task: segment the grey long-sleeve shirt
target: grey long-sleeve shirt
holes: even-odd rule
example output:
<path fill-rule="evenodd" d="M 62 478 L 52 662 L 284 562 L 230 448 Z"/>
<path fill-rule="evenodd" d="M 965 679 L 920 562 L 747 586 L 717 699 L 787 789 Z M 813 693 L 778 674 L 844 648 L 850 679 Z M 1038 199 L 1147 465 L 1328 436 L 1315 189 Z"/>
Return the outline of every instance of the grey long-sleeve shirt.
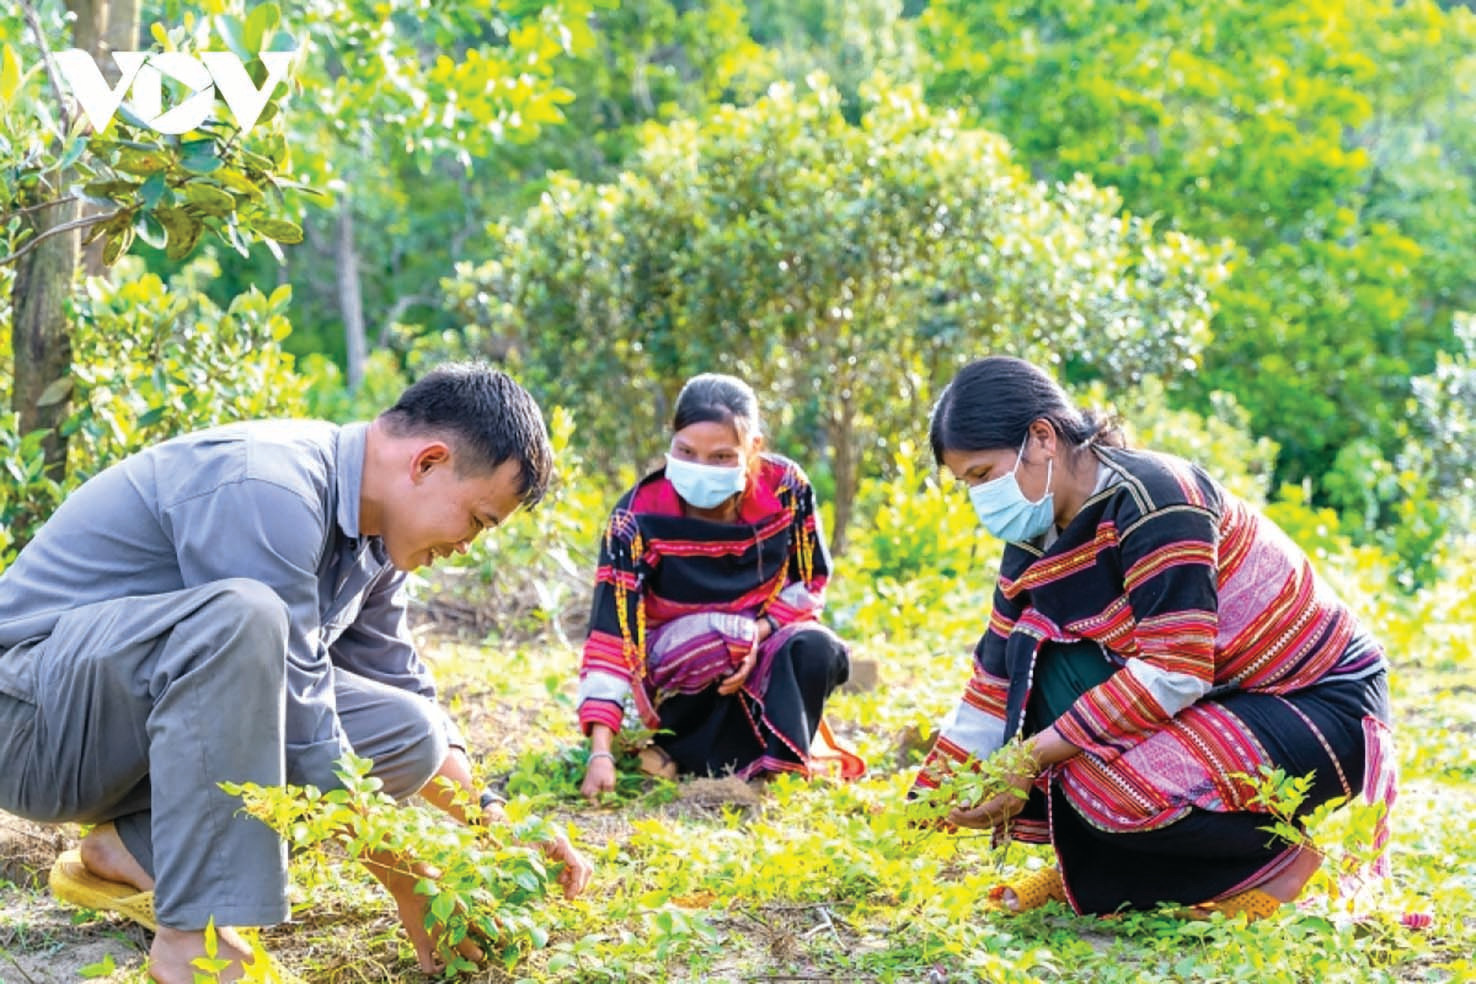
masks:
<path fill-rule="evenodd" d="M 288 605 L 291 621 L 287 654 L 286 762 L 288 782 L 337 786 L 333 762 L 349 748 L 335 711 L 333 676 L 335 666 L 435 700 L 434 685 L 407 632 L 403 574 L 392 568 L 379 538 L 360 535 L 358 509 L 368 425 L 337 426 L 318 421 L 261 421 L 230 425 L 175 438 L 134 455 L 97 475 L 69 496 L 0 578 L 0 659 L 16 644 L 48 635 L 63 612 L 105 600 L 160 594 L 231 577 L 252 578 L 270 587 Z M 447 732 L 452 745 L 465 746 L 448 718 Z"/>

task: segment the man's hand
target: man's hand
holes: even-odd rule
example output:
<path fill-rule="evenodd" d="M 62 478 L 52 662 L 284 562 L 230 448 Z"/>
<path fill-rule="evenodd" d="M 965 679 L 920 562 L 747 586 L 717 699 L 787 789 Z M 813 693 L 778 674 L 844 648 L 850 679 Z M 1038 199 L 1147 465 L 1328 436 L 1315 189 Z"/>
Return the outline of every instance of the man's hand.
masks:
<path fill-rule="evenodd" d="M 539 845 L 550 861 L 563 866 L 556 876 L 556 880 L 562 888 L 567 899 L 572 899 L 582 893 L 589 881 L 593 871 L 592 864 L 572 846 L 564 835 L 559 834 L 552 840 Z"/>
<path fill-rule="evenodd" d="M 427 974 L 439 973 L 446 967 L 446 961 L 441 940 L 425 929 L 430 897 L 415 892 L 415 887 L 421 878 L 436 876 L 436 872 L 422 862 L 409 863 L 392 855 L 377 853 L 372 860 L 365 858 L 365 866 L 385 887 L 395 902 L 400 920 L 415 950 L 420 969 Z M 464 958 L 480 964 L 485 956 L 480 948 L 469 936 L 454 948 Z"/>

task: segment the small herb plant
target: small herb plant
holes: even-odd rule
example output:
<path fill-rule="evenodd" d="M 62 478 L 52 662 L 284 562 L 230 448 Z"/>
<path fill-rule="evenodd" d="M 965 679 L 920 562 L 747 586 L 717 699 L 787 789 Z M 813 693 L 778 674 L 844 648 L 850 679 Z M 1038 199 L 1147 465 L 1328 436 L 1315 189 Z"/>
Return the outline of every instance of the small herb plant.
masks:
<path fill-rule="evenodd" d="M 426 929 L 439 941 L 449 976 L 476 967 L 454 948 L 470 936 L 509 967 L 530 950 L 546 946 L 549 934 L 540 908 L 552 878 L 537 844 L 550 838 L 552 826 L 511 804 L 508 823 L 468 827 L 450 821 L 441 810 L 395 803 L 369 773 L 370 762 L 350 755 L 339 761 L 343 788 L 324 792 L 315 787 L 221 784 L 227 793 L 242 797 L 246 812 L 278 831 L 294 852 L 342 851 L 349 859 L 362 861 L 383 851 L 430 867 L 436 875 L 421 877 L 415 891 L 428 897 Z"/>

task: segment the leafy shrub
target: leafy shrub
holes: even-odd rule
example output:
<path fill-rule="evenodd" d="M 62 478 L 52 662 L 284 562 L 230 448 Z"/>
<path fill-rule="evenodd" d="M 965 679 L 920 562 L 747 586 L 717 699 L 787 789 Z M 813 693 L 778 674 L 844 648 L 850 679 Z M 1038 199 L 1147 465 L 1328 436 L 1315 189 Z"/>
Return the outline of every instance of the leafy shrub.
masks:
<path fill-rule="evenodd" d="M 301 373 L 307 383 L 305 397 L 307 416 L 342 423 L 371 419 L 394 404 L 411 381 L 393 352 L 379 348 L 367 357 L 362 381 L 356 389 L 350 391 L 343 371 L 336 363 L 320 354 L 312 354 L 303 359 Z"/>
<path fill-rule="evenodd" d="M 269 297 L 252 288 L 220 309 L 197 288 L 218 271 L 212 259 L 199 259 L 167 281 L 141 271 L 141 261 L 130 257 L 120 260 L 116 282 L 93 278 L 81 288 L 73 306 L 74 350 L 70 389 L 74 410 L 61 429 L 70 436 L 67 474 L 58 481 L 42 474 L 36 435 L 16 435 L 14 416 L 0 415 L 0 465 L 15 484 L 0 491 L 0 569 L 71 489 L 109 465 L 145 447 L 181 433 L 242 419 L 304 415 L 307 382 L 293 372 L 293 360 L 279 345 L 292 328 L 284 313 L 291 290 L 281 286 Z M 0 351 L 0 390 L 8 401 L 10 353 Z"/>
<path fill-rule="evenodd" d="M 77 409 L 63 429 L 78 435 L 68 473 L 79 480 L 137 450 L 181 433 L 239 420 L 305 415 L 307 382 L 293 372 L 293 358 L 279 347 L 292 328 L 285 314 L 291 287 L 280 286 L 268 297 L 253 287 L 221 309 L 198 289 L 201 282 L 219 274 L 214 260 L 200 259 L 166 282 L 154 274 L 121 270 L 116 282 L 89 279 L 76 308 L 74 394 Z"/>
<path fill-rule="evenodd" d="M 835 537 L 845 536 L 861 479 L 891 467 L 893 442 L 925 416 L 933 387 L 962 361 L 997 349 L 1057 363 L 1070 351 L 1072 371 L 1121 383 L 1191 365 L 1207 340 L 1208 289 L 1224 275 L 1214 251 L 1186 235 L 1158 233 L 1147 221 L 1123 215 L 1116 194 L 1081 177 L 1053 186 L 1033 181 L 1001 138 L 924 106 L 916 88 L 878 81 L 866 88 L 867 111 L 857 125 L 846 119 L 838 93 L 817 75 L 804 90 L 777 85 L 752 107 L 721 109 L 709 118 L 647 128 L 641 158 L 616 180 L 602 186 L 555 177 L 535 207 L 499 229 L 504 249 L 481 266 L 463 265 L 447 287 L 480 345 L 523 369 L 534 391 L 581 413 L 580 447 L 592 466 L 609 475 L 638 458 L 646 436 L 660 431 L 682 380 L 698 370 L 723 370 L 743 376 L 763 394 L 775 447 L 819 447 L 834 477 Z"/>
<path fill-rule="evenodd" d="M 549 936 L 539 916 L 538 903 L 546 896 L 551 879 L 537 847 L 520 846 L 550 839 L 550 828 L 539 818 L 524 815 L 516 804 L 510 804 L 509 815 L 518 817 L 508 825 L 466 826 L 449 822 L 444 812 L 424 807 L 398 805 L 380 789 L 381 782 L 369 775 L 370 761 L 349 756 L 340 763 L 341 789 L 324 792 L 314 787 L 222 783 L 226 793 L 243 798 L 245 811 L 277 831 L 295 852 L 317 852 L 321 860 L 331 844 L 353 860 L 365 859 L 373 852 L 388 852 L 430 866 L 437 874 L 422 878 L 415 890 L 429 899 L 425 928 L 441 942 L 449 973 L 475 969 L 475 965 L 455 954 L 454 947 L 469 936 L 494 945 L 507 967 L 515 964 L 529 949 L 545 947 Z"/>
<path fill-rule="evenodd" d="M 1458 3 L 1330 0 L 1316 4 L 1164 2 L 1136 4 L 1019 4 L 990 0 L 934 0 L 919 19 L 924 46 L 931 52 L 929 97 L 1008 137 L 1037 173 L 1062 181 L 1082 172 L 1120 192 L 1126 210 L 1207 240 L 1235 243 L 1231 277 L 1215 292 L 1214 344 L 1205 349 L 1202 386 L 1236 393 L 1260 433 L 1278 441 L 1282 480 L 1314 479 L 1329 468 L 1339 447 L 1357 438 L 1373 438 L 1386 458 L 1399 452 L 1398 428 L 1411 374 L 1427 371 L 1441 348 L 1450 352 L 1452 312 L 1471 305 L 1475 283 L 1470 273 L 1476 194 L 1469 162 L 1476 140 L 1471 83 L 1476 19 Z"/>
<path fill-rule="evenodd" d="M 1271 439 L 1253 435 L 1248 414 L 1231 393 L 1217 392 L 1210 395 L 1208 415 L 1175 407 L 1165 386 L 1158 378 L 1148 378 L 1117 396 L 1114 409 L 1123 417 L 1129 445 L 1174 454 L 1201 466 L 1229 490 L 1254 505 L 1264 503 L 1275 467 L 1278 446 Z M 1083 401 L 1089 405 L 1112 405 L 1101 387 L 1092 387 Z"/>
<path fill-rule="evenodd" d="M 1376 544 L 1399 559 L 1398 583 L 1408 590 L 1430 581 L 1438 574 L 1434 565 L 1435 551 L 1446 538 L 1452 525 L 1452 513 L 1460 510 L 1459 500 L 1440 501 L 1431 489 L 1436 479 L 1431 458 L 1414 453 L 1400 456 L 1414 467 L 1403 467 L 1384 459 L 1372 441 L 1356 440 L 1341 448 L 1330 471 L 1320 479 L 1328 502 L 1340 510 L 1342 525 L 1356 543 Z"/>
<path fill-rule="evenodd" d="M 844 566 L 850 577 L 903 580 L 935 574 L 953 579 L 979 565 L 981 541 L 987 540 L 965 495 L 944 480 L 926 451 L 921 452 L 909 441 L 901 441 L 892 457 L 890 477 L 863 478 L 857 506 L 858 519 Z"/>
<path fill-rule="evenodd" d="M 1430 475 L 1431 487 L 1438 497 L 1460 503 L 1464 517 L 1476 514 L 1476 314 L 1462 314 L 1455 317 L 1456 352 L 1439 354 L 1434 371 L 1411 381 L 1414 397 L 1411 416 L 1411 447 L 1406 447 L 1406 455 L 1416 459 Z"/>

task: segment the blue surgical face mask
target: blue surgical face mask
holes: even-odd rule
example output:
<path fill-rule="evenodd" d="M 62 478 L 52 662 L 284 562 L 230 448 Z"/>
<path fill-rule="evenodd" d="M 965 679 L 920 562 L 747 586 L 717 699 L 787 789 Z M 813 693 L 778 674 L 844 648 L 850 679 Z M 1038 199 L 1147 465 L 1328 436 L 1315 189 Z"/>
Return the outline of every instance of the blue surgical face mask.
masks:
<path fill-rule="evenodd" d="M 745 489 L 747 480 L 746 470 L 742 465 L 730 466 L 717 466 L 705 465 L 676 458 L 668 453 L 667 458 L 666 476 L 682 499 L 692 506 L 702 509 L 712 509 Z"/>
<path fill-rule="evenodd" d="M 1010 473 L 970 487 L 969 496 L 980 522 L 996 538 L 1010 542 L 1030 540 L 1046 532 L 1054 520 L 1053 494 L 1051 490 L 1052 462 L 1048 460 L 1046 491 L 1040 500 L 1033 503 L 1026 499 L 1017 482 L 1016 475 L 1022 459 L 1025 442 L 1023 442 L 1015 465 Z"/>

